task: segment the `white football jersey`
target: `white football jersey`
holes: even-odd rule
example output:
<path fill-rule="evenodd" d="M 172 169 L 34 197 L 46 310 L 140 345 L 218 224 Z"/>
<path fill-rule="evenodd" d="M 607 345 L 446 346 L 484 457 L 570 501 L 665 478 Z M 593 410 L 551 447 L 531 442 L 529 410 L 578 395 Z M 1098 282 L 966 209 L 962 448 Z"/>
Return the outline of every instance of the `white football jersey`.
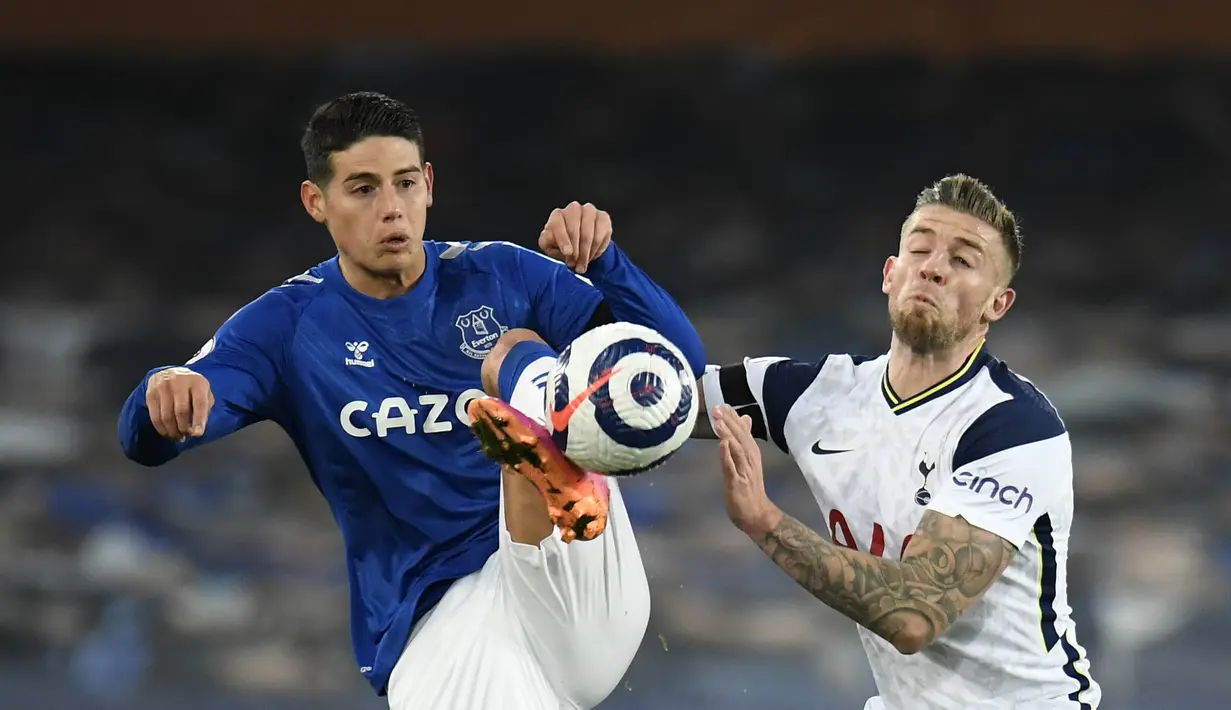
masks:
<path fill-rule="evenodd" d="M 1033 385 L 987 354 L 981 344 L 955 373 L 927 391 L 905 400 L 894 393 L 887 379 L 888 354 L 873 359 L 834 353 L 812 363 L 779 358 L 746 359 L 741 365 L 708 368 L 702 379 L 707 407 L 723 402 L 752 417 L 754 435 L 771 441 L 794 458 L 820 506 L 834 543 L 872 554 L 900 558 L 926 509 L 962 518 L 1009 541 L 1019 550 L 999 580 L 939 638 L 918 654 L 904 655 L 865 627 L 859 629 L 879 693 L 867 706 L 889 710 L 1005 708 L 1096 708 L 1101 690 L 1091 678 L 1085 651 L 1077 643 L 1066 595 L 1066 562 L 1074 507 L 1070 439 L 1055 409 Z"/>

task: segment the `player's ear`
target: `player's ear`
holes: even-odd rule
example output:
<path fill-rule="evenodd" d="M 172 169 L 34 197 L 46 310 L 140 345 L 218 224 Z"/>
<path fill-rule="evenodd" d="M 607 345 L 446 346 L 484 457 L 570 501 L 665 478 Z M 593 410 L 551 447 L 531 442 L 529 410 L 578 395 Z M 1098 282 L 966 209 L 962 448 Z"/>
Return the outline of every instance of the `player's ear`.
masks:
<path fill-rule="evenodd" d="M 430 162 L 425 162 L 424 169 L 424 177 L 427 194 L 427 198 L 426 203 L 428 207 L 431 207 L 433 203 L 434 191 L 434 168 Z"/>
<path fill-rule="evenodd" d="M 1006 288 L 1001 293 L 992 299 L 984 313 L 985 320 L 989 323 L 997 321 L 1004 317 L 1015 301 L 1015 291 L 1011 288 Z"/>
<path fill-rule="evenodd" d="M 884 264 L 883 271 L 882 292 L 887 295 L 890 291 L 893 272 L 896 265 L 897 260 L 895 256 L 889 256 Z"/>
<path fill-rule="evenodd" d="M 308 180 L 301 182 L 301 201 L 305 209 L 312 218 L 319 223 L 325 223 L 324 196 L 322 190 L 314 183 Z"/>

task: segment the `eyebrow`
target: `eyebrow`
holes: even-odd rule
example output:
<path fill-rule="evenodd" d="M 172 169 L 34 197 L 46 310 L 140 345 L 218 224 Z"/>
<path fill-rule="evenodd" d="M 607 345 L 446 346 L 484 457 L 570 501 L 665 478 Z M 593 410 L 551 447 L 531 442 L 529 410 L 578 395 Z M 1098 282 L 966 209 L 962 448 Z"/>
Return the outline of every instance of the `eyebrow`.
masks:
<path fill-rule="evenodd" d="M 983 245 L 972 239 L 960 235 L 955 237 L 956 240 L 980 253 L 983 253 Z M 936 236 L 936 232 L 930 228 L 921 226 L 917 226 L 911 230 L 910 234 L 922 234 L 928 236 Z"/>
<path fill-rule="evenodd" d="M 348 182 L 358 180 L 379 181 L 379 176 L 371 172 L 358 172 L 348 175 L 343 182 Z M 394 177 L 415 173 L 422 173 L 422 168 L 418 166 L 410 166 L 399 170 L 394 173 Z"/>

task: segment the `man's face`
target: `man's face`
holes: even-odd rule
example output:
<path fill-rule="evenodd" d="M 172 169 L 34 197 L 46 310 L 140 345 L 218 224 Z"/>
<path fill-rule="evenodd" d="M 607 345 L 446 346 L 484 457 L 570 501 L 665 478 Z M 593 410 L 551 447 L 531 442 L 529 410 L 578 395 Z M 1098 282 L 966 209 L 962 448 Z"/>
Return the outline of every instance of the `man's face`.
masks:
<path fill-rule="evenodd" d="M 1003 317 L 1013 302 L 1014 292 L 1007 287 L 1011 270 L 1009 255 L 1000 234 L 989 225 L 972 216 L 941 205 L 925 205 L 912 214 L 903 227 L 898 255 L 889 257 L 884 267 L 882 291 L 888 295 L 888 307 L 895 335 L 917 353 L 933 353 L 950 348 L 963 341 L 975 331 Z"/>
<path fill-rule="evenodd" d="M 328 184 L 319 186 L 307 180 L 301 187 L 301 195 L 305 208 L 313 218 L 327 226 L 340 253 L 370 273 L 387 274 L 400 273 L 412 263 L 421 247 L 428 209 L 432 203 L 433 173 L 431 164 L 422 161 L 418 144 L 399 137 L 368 137 L 332 155 L 333 174 Z"/>

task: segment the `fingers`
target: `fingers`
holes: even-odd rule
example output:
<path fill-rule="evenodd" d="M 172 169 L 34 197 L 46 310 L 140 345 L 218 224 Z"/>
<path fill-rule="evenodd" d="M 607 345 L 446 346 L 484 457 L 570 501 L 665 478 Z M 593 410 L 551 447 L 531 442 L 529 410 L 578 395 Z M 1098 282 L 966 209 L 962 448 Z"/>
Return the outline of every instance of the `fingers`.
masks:
<path fill-rule="evenodd" d="M 173 400 L 174 424 L 180 436 L 185 436 L 191 432 L 193 425 L 192 402 L 192 389 L 190 383 L 175 382 Z"/>
<path fill-rule="evenodd" d="M 204 378 L 194 378 L 189 391 L 191 403 L 191 419 L 188 434 L 195 437 L 203 435 L 212 404 L 212 394 L 207 383 Z"/>
<path fill-rule="evenodd" d="M 539 236 L 539 247 L 546 255 L 563 261 L 571 267 L 574 251 L 568 231 L 566 213 L 577 203 L 573 203 L 564 209 L 558 208 L 552 211 Z"/>
<path fill-rule="evenodd" d="M 721 449 L 735 465 L 747 461 L 747 456 L 744 450 L 744 444 L 737 435 L 732 423 L 735 416 L 734 412 L 729 407 L 723 406 L 718 408 L 715 424 L 715 430 L 719 437 Z"/>
<path fill-rule="evenodd" d="M 606 245 L 611 241 L 613 234 L 613 227 L 611 218 L 609 213 L 602 210 L 598 210 L 596 220 L 594 250 L 595 254 L 594 259 L 606 249 Z"/>
<path fill-rule="evenodd" d="M 557 243 L 555 232 L 549 228 L 545 227 L 540 234 L 538 242 L 540 250 L 549 257 L 562 261 L 566 260 L 565 255 Z"/>
<path fill-rule="evenodd" d="M 580 232 L 583 219 L 584 208 L 578 202 L 574 201 L 565 208 L 563 213 L 566 236 L 570 245 L 571 255 L 574 259 L 580 258 L 582 254 L 578 249 L 578 236 Z"/>
<path fill-rule="evenodd" d="M 168 421 L 168 415 L 172 413 L 172 405 L 168 400 L 168 407 L 165 413 L 163 409 L 163 400 L 168 398 L 162 397 L 163 393 L 159 388 L 151 386 L 147 389 L 146 406 L 150 413 L 151 422 L 158 434 L 164 437 L 172 438 L 172 434 L 164 422 Z"/>
<path fill-rule="evenodd" d="M 714 430 L 720 441 L 725 442 L 732 438 L 726 415 L 726 409 L 725 405 L 721 405 L 714 408 L 712 420 Z"/>
<path fill-rule="evenodd" d="M 586 272 L 590 263 L 604 252 L 610 243 L 612 232 L 611 218 L 607 212 L 600 210 L 592 203 L 581 204 L 575 201 L 565 207 L 553 210 L 539 237 L 539 248 L 549 256 L 559 259 L 579 274 Z"/>
<path fill-rule="evenodd" d="M 175 368 L 181 372 L 169 371 L 156 375 L 151 379 L 147 392 L 147 405 L 153 427 L 162 436 L 182 442 L 187 436 L 200 436 L 204 434 L 208 416 L 214 400 L 208 381 L 200 375 L 182 368 Z"/>
<path fill-rule="evenodd" d="M 719 434 L 720 438 L 724 436 L 738 440 L 745 444 L 751 444 L 756 442 L 752 436 L 752 422 L 751 417 L 738 415 L 733 408 L 727 405 L 720 405 L 714 408 L 714 424 L 715 432 Z"/>
<path fill-rule="evenodd" d="M 729 445 L 732 459 L 738 471 L 747 476 L 751 469 L 751 454 L 746 444 L 738 437 L 731 437 Z"/>
<path fill-rule="evenodd" d="M 577 261 L 577 252 L 575 236 L 578 232 L 581 214 L 581 205 L 574 201 L 564 208 L 554 210 L 548 224 L 548 228 L 552 233 L 552 239 L 560 252 L 562 260 L 571 268 L 575 268 Z"/>
<path fill-rule="evenodd" d="M 739 471 L 748 472 L 760 467 L 760 449 L 751 433 L 751 418 L 747 416 L 740 416 L 729 405 L 721 405 L 714 408 L 714 430 L 718 437 L 725 455 L 729 455 L 732 464 Z"/>
<path fill-rule="evenodd" d="M 577 273 L 584 274 L 588 264 L 592 257 L 592 246 L 594 242 L 598 210 L 592 203 L 587 203 L 581 207 L 579 223 L 577 234 L 577 247 L 576 251 L 577 257 L 575 266 Z M 575 234 L 571 230 L 569 234 Z"/>
<path fill-rule="evenodd" d="M 720 456 L 725 476 L 729 479 L 737 472 L 737 467 L 734 460 L 731 449 L 731 444 L 729 440 L 720 441 Z"/>

